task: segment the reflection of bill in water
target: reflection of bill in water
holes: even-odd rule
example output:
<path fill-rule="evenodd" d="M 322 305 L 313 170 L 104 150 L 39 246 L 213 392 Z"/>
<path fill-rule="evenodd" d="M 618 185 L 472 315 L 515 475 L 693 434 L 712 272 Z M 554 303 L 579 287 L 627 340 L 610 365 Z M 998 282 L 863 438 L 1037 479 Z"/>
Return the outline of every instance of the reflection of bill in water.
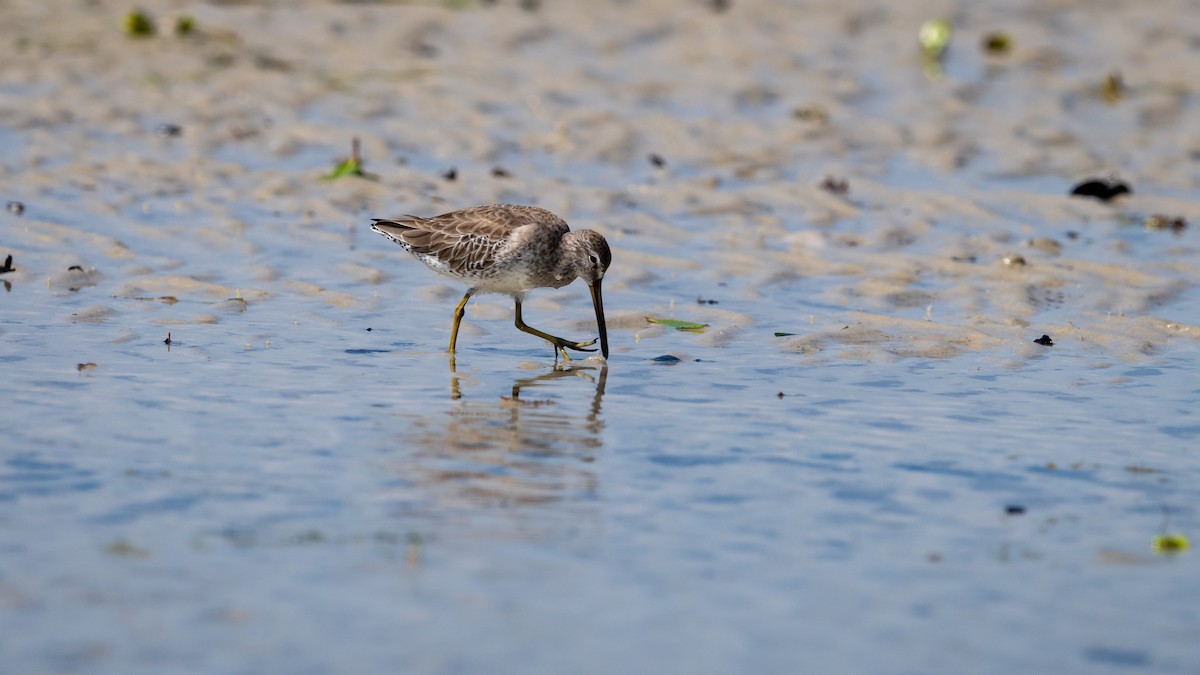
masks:
<path fill-rule="evenodd" d="M 590 465 L 602 443 L 603 420 L 600 409 L 607 376 L 607 365 L 592 367 L 580 364 L 513 381 L 512 394 L 493 401 L 463 401 L 440 417 L 422 417 L 403 433 L 396 458 L 386 461 L 385 468 L 403 478 L 399 506 L 403 515 L 430 518 L 435 524 L 463 527 L 475 534 L 528 537 L 553 536 L 585 527 L 592 518 L 590 504 L 598 485 Z M 565 400 L 566 393 L 581 393 L 574 388 L 580 377 L 596 385 L 587 411 L 579 410 L 578 401 Z M 538 398 L 530 395 L 550 387 L 564 397 Z M 451 366 L 452 388 L 456 399 L 460 396 L 452 362 Z M 536 509 L 541 505 L 553 505 L 553 510 Z"/>

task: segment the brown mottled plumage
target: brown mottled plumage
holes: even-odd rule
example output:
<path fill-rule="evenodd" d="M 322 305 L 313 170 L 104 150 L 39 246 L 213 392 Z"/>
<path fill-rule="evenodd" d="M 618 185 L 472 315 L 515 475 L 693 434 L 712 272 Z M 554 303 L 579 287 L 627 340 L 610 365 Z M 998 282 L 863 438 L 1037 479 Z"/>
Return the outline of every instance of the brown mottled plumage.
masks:
<path fill-rule="evenodd" d="M 477 292 L 497 292 L 509 294 L 515 299 L 516 328 L 547 340 L 566 358 L 566 350 L 595 351 L 586 348 L 597 341 L 572 342 L 527 326 L 522 320 L 521 307 L 525 294 L 534 288 L 547 287 L 560 288 L 581 277 L 589 285 L 596 314 L 602 353 L 607 358 L 608 347 L 600 284 L 611 262 L 611 251 L 604 237 L 591 230 L 571 231 L 563 220 L 549 211 L 536 207 L 512 205 L 490 205 L 464 209 L 429 218 L 410 216 L 394 219 L 374 219 L 372 229 L 403 247 L 436 272 L 467 283 L 470 287 L 456 308 L 449 351 L 454 353 L 458 329 L 468 300 Z"/>

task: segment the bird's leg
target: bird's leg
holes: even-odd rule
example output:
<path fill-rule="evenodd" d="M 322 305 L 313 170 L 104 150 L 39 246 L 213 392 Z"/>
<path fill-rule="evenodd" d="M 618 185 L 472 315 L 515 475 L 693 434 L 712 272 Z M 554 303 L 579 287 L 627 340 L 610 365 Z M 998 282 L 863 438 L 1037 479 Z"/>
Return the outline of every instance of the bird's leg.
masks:
<path fill-rule="evenodd" d="M 585 342 L 575 342 L 554 336 L 524 324 L 522 317 L 522 303 L 519 298 L 515 298 L 515 327 L 522 331 L 537 336 L 550 342 L 554 347 L 557 353 L 561 353 L 565 359 L 570 360 L 565 349 L 572 349 L 578 351 L 591 352 L 597 350 L 585 348 L 596 343 L 595 339 Z"/>
<path fill-rule="evenodd" d="M 465 313 L 465 306 L 477 289 L 470 287 L 456 307 L 452 327 L 452 333 L 449 345 L 448 352 L 452 354 L 455 353 L 457 335 L 461 321 Z"/>

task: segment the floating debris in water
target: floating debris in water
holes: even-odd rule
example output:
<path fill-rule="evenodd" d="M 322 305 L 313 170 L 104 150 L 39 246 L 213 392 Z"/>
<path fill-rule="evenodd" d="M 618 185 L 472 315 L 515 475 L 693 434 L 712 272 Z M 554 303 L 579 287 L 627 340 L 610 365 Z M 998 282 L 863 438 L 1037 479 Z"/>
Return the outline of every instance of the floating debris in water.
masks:
<path fill-rule="evenodd" d="M 1027 242 L 1029 247 L 1038 250 L 1055 255 L 1060 255 L 1062 248 L 1061 243 L 1051 238 L 1043 237 L 1032 239 Z"/>
<path fill-rule="evenodd" d="M 1044 334 L 1039 338 L 1032 341 L 1036 343 L 1045 346 L 1053 346 L 1054 344 L 1053 340 L 1049 336 Z"/>
<path fill-rule="evenodd" d="M 91 370 L 96 368 L 97 364 L 93 362 L 89 362 L 85 363 L 78 363 L 76 366 L 77 371 L 81 372 L 87 370 Z"/>
<path fill-rule="evenodd" d="M 1123 194 L 1133 194 L 1129 185 L 1114 178 L 1106 179 L 1090 179 L 1075 185 L 1070 194 L 1074 196 L 1081 196 L 1094 198 L 1106 202 L 1110 201 Z"/>
<path fill-rule="evenodd" d="M 1100 86 L 1100 94 L 1102 99 L 1111 104 L 1113 104 L 1124 98 L 1127 90 L 1121 74 L 1117 71 L 1113 71 L 1108 74 L 1102 82 Z"/>
<path fill-rule="evenodd" d="M 168 346 L 168 350 L 172 344 L 177 344 L 173 340 L 170 332 L 168 332 L 168 336 L 164 339 L 163 343 Z"/>
<path fill-rule="evenodd" d="M 683 361 L 679 358 L 672 355 L 661 355 L 651 360 L 652 362 L 664 365 L 675 365 Z"/>
<path fill-rule="evenodd" d="M 849 187 L 848 182 L 844 179 L 831 176 L 826 176 L 819 185 L 820 188 L 830 193 L 842 195 L 847 194 Z"/>
<path fill-rule="evenodd" d="M 790 115 L 795 119 L 805 121 L 811 121 L 824 124 L 830 121 L 830 113 L 823 107 L 819 105 L 811 105 L 794 108 Z"/>
<path fill-rule="evenodd" d="M 108 554 L 121 557 L 138 558 L 147 558 L 151 556 L 151 550 L 136 546 L 126 540 L 122 539 L 114 542 L 103 549 Z"/>
<path fill-rule="evenodd" d="M 715 305 L 719 303 L 719 301 L 714 299 L 706 299 L 701 297 L 697 297 L 696 302 L 701 305 Z"/>
<path fill-rule="evenodd" d="M 1171 217 L 1161 214 L 1156 214 L 1149 217 L 1144 221 L 1144 225 L 1147 229 L 1160 230 L 1171 230 L 1177 234 L 1183 231 L 1187 226 L 1187 221 L 1181 217 Z"/>
<path fill-rule="evenodd" d="M 679 320 L 659 318 L 645 317 L 648 322 L 659 324 L 682 331 L 699 332 L 710 325 Z"/>
<path fill-rule="evenodd" d="M 180 125 L 172 123 L 164 123 L 158 125 L 155 129 L 155 134 L 161 137 L 168 138 L 182 136 L 183 129 Z"/>
<path fill-rule="evenodd" d="M 1015 254 L 1009 254 L 1003 256 L 1001 259 L 1002 264 L 1011 267 L 1022 267 L 1026 265 L 1027 261 L 1023 256 Z"/>
<path fill-rule="evenodd" d="M 145 12 L 139 9 L 135 9 L 126 14 L 124 18 L 124 32 L 128 35 L 136 37 L 146 37 L 154 35 L 155 31 L 155 24 L 149 15 Z"/>
<path fill-rule="evenodd" d="M 734 175 L 739 178 L 744 179 L 752 179 L 761 167 L 752 165 L 748 165 L 746 166 L 740 166 L 734 169 Z"/>
<path fill-rule="evenodd" d="M 990 32 L 984 36 L 982 44 L 983 50 L 990 55 L 1006 55 L 1012 50 L 1012 39 L 1007 33 L 1001 32 Z"/>
<path fill-rule="evenodd" d="M 777 337 L 785 337 L 797 335 L 795 333 L 785 332 L 774 332 L 774 336 Z"/>
<path fill-rule="evenodd" d="M 23 214 L 26 206 L 20 201 L 8 201 L 6 207 L 9 212 L 15 215 L 19 216 Z"/>
<path fill-rule="evenodd" d="M 648 156 L 648 160 L 654 167 L 659 168 L 664 168 L 667 164 L 665 159 L 661 156 L 655 153 L 650 153 Z"/>
<path fill-rule="evenodd" d="M 1162 472 L 1160 470 L 1149 467 L 1137 465 L 1132 465 L 1125 467 L 1125 470 L 1131 473 L 1139 474 L 1160 473 Z"/>
<path fill-rule="evenodd" d="M 1026 508 L 1022 505 L 1010 504 L 1005 507 L 1005 513 L 1009 515 L 1021 515 L 1026 512 Z"/>
<path fill-rule="evenodd" d="M 493 177 L 502 178 L 506 178 L 511 177 L 510 172 L 502 167 L 497 166 L 492 169 L 491 173 Z"/>

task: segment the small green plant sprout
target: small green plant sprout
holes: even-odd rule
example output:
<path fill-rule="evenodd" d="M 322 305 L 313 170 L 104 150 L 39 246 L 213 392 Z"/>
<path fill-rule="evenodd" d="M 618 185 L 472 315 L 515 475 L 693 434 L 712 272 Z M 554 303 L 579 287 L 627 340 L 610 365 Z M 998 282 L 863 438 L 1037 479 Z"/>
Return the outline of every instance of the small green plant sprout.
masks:
<path fill-rule="evenodd" d="M 342 162 L 328 174 L 322 177 L 322 180 L 330 181 L 349 176 L 353 176 L 363 178 L 370 180 L 378 180 L 378 175 L 364 171 L 360 150 L 360 143 L 358 137 L 352 138 L 352 149 L 351 156 Z"/>
<path fill-rule="evenodd" d="M 1100 97 L 1106 102 L 1110 104 L 1115 104 L 1125 97 L 1127 92 L 1127 88 L 1120 72 L 1114 70 L 1105 76 L 1100 85 Z"/>

